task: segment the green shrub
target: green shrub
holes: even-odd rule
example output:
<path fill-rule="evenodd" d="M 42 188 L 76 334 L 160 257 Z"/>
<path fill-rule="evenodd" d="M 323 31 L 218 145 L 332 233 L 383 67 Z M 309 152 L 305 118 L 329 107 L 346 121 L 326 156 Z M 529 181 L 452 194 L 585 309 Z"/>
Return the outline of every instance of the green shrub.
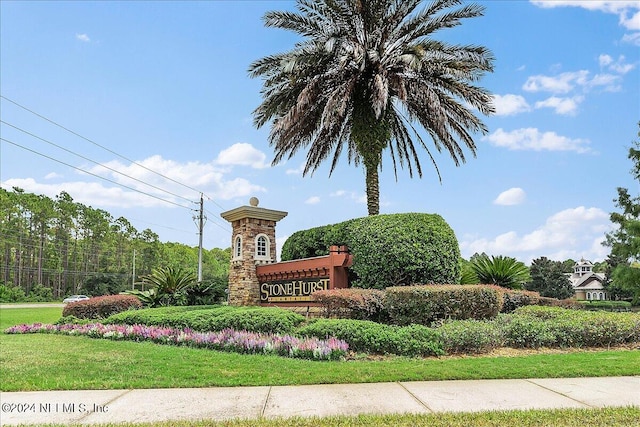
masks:
<path fill-rule="evenodd" d="M 219 303 L 227 300 L 228 279 L 228 275 L 221 275 L 206 281 L 196 283 L 186 290 L 187 302 L 188 306 L 201 305 L 208 305 L 219 304 Z"/>
<path fill-rule="evenodd" d="M 396 340 L 395 349 L 390 350 L 390 353 L 406 356 L 438 356 L 446 354 L 442 344 L 443 341 L 438 331 L 422 325 L 410 325 L 395 329 L 396 333 Z"/>
<path fill-rule="evenodd" d="M 459 246 L 453 230 L 449 226 L 439 215 L 431 214 L 408 213 L 370 216 L 351 222 L 348 227 L 348 240 L 347 245 L 354 257 L 352 269 L 358 278 L 352 286 L 381 289 L 391 286 L 408 285 L 419 283 L 456 283 L 459 276 Z"/>
<path fill-rule="evenodd" d="M 241 308 L 223 314 L 210 320 L 210 330 L 215 331 L 219 331 L 225 329 L 243 330 L 253 332 L 279 334 L 287 334 L 292 332 L 294 328 L 304 321 L 304 317 L 301 315 L 288 310 L 273 308 L 261 307 L 263 308 L 249 308 L 245 309 Z"/>
<path fill-rule="evenodd" d="M 520 307 L 531 305 L 536 305 L 540 303 L 540 296 L 538 292 L 519 290 L 513 290 L 496 286 L 497 289 L 502 293 L 503 303 L 501 313 L 510 313 Z"/>
<path fill-rule="evenodd" d="M 7 303 L 22 302 L 26 300 L 26 296 L 24 291 L 21 287 L 2 284 L 0 284 L 0 303 Z"/>
<path fill-rule="evenodd" d="M 166 307 L 139 310 L 135 312 L 118 314 L 105 320 L 104 324 L 140 324 L 178 328 L 188 328 L 198 331 L 206 332 L 211 331 L 220 331 L 228 328 L 253 332 L 272 333 L 290 333 L 297 326 L 304 321 L 304 317 L 298 314 L 284 309 L 263 307 L 248 307 L 214 306 L 212 307 Z"/>
<path fill-rule="evenodd" d="M 51 288 L 46 287 L 42 284 L 36 284 L 29 292 L 26 301 L 33 302 L 48 302 L 53 301 L 53 293 Z"/>
<path fill-rule="evenodd" d="M 507 320 L 504 326 L 505 342 L 507 346 L 514 348 L 528 348 L 557 347 L 557 337 L 551 323 L 547 321 L 524 317 L 516 316 L 510 316 Z"/>
<path fill-rule="evenodd" d="M 325 317 L 349 318 L 361 320 L 369 320 L 379 322 L 384 322 L 388 317 L 384 305 L 385 292 L 373 289 L 348 288 L 346 289 L 338 289 L 319 291 L 314 292 L 312 295 L 313 300 L 319 303 L 323 309 Z"/>
<path fill-rule="evenodd" d="M 529 316 L 541 320 L 551 320 L 556 319 L 567 314 L 567 310 L 560 307 L 542 306 L 527 306 L 516 309 L 513 313 L 520 316 Z"/>
<path fill-rule="evenodd" d="M 524 283 L 530 280 L 529 269 L 522 262 L 518 261 L 514 258 L 505 256 L 490 256 L 483 254 L 476 256 L 471 259 L 472 268 L 480 283 L 497 285 L 503 287 L 513 289 L 522 289 Z"/>
<path fill-rule="evenodd" d="M 413 325 L 402 328 L 369 321 L 345 319 L 319 319 L 301 327 L 295 333 L 300 336 L 323 338 L 334 337 L 346 341 L 352 351 L 379 354 L 392 354 L 408 356 L 417 356 L 440 355 L 444 354 L 440 342 L 438 333 L 432 329 L 419 325 Z"/>
<path fill-rule="evenodd" d="M 508 319 L 506 326 L 506 334 L 507 344 L 513 347 L 606 347 L 629 343 L 640 342 L 640 314 L 632 313 L 595 312 L 576 310 L 570 310 L 557 307 L 536 307 L 532 306 L 518 309 Z"/>
<path fill-rule="evenodd" d="M 415 213 L 379 215 L 355 219 L 340 223 L 296 232 L 283 244 L 282 259 L 287 260 L 327 255 L 330 245 L 347 245 L 354 257 L 354 263 L 350 270 L 353 276 L 354 287 L 382 289 L 394 285 L 409 285 L 415 283 L 455 283 L 458 279 L 460 267 L 458 261 L 460 256 L 458 243 L 452 229 L 439 215 Z"/>
<path fill-rule="evenodd" d="M 494 321 L 481 321 L 470 319 L 466 320 L 447 321 L 443 323 L 436 329 L 439 333 L 442 341 L 442 346 L 448 354 L 474 354 L 488 352 L 500 347 L 504 344 L 504 335 L 501 327 L 499 323 Z"/>
<path fill-rule="evenodd" d="M 174 267 L 170 266 L 153 269 L 151 274 L 141 276 L 143 288 L 147 289 L 146 291 L 132 290 L 125 291 L 126 294 L 133 295 L 137 297 L 147 307 L 182 305 L 188 305 L 188 291 L 197 284 L 197 277 L 195 273 L 185 270 L 180 267 Z"/>
<path fill-rule="evenodd" d="M 632 306 L 630 302 L 626 301 L 580 301 L 577 303 L 581 304 L 583 309 L 590 310 L 596 310 L 619 311 L 630 311 Z"/>
<path fill-rule="evenodd" d="M 350 220 L 336 224 L 327 225 L 299 231 L 292 234 L 284 243 L 281 252 L 281 259 L 284 261 L 322 256 L 329 254 L 329 247 L 333 245 L 348 245 L 348 228 L 349 224 L 357 220 Z"/>
<path fill-rule="evenodd" d="M 435 321 L 447 319 L 459 320 L 470 319 L 488 319 L 493 318 L 499 313 L 502 306 L 502 294 L 491 286 L 473 285 L 421 285 L 423 286 L 393 287 L 386 290 L 385 305 L 389 314 L 390 322 L 399 325 L 407 325 L 413 323 L 428 325 Z"/>
<path fill-rule="evenodd" d="M 54 325 L 63 325 L 72 324 L 79 325 L 91 323 L 94 320 L 90 319 L 80 319 L 72 315 L 68 315 L 70 316 L 66 316 L 62 317 L 55 322 L 54 321 Z"/>
<path fill-rule="evenodd" d="M 141 324 L 151 326 L 161 326 L 177 328 L 189 328 L 200 331 L 208 331 L 208 319 L 235 309 L 234 307 L 228 306 L 175 306 L 169 307 L 148 308 L 120 313 L 109 317 L 102 322 L 104 324 L 126 324 L 130 325 Z"/>
<path fill-rule="evenodd" d="M 142 305 L 137 297 L 130 295 L 111 295 L 107 296 L 96 297 L 86 300 L 80 301 L 67 304 L 63 310 L 63 317 L 68 316 L 74 316 L 81 319 L 101 319 L 127 310 L 140 308 Z"/>
<path fill-rule="evenodd" d="M 567 299 L 559 300 L 555 298 L 545 297 L 541 296 L 538 304 L 542 306 L 555 307 L 569 309 L 579 310 L 583 308 L 583 307 L 579 302 L 574 299 Z"/>
<path fill-rule="evenodd" d="M 298 231 L 289 236 L 282 247 L 281 254 L 282 261 L 307 258 L 328 255 L 331 244 L 327 242 L 328 229 L 331 225 Z"/>

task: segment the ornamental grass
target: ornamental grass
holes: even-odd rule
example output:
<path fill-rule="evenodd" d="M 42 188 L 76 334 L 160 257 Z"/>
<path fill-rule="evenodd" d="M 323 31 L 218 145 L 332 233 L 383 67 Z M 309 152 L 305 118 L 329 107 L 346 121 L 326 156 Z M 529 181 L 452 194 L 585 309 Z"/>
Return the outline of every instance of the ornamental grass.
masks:
<path fill-rule="evenodd" d="M 65 324 L 59 325 L 36 323 L 17 325 L 6 329 L 4 333 L 13 334 L 46 333 L 69 335 L 76 335 L 115 340 L 150 341 L 155 343 L 171 345 L 182 345 L 191 347 L 247 354 L 262 354 L 314 360 L 338 360 L 344 358 L 348 351 L 348 344 L 341 340 L 334 338 L 323 340 L 316 338 L 299 338 L 287 335 L 277 335 L 257 333 L 227 329 L 217 332 L 196 332 L 190 329 L 177 329 L 165 327 L 138 325 L 106 325 L 99 323 L 94 323 L 82 325 L 76 324 Z"/>

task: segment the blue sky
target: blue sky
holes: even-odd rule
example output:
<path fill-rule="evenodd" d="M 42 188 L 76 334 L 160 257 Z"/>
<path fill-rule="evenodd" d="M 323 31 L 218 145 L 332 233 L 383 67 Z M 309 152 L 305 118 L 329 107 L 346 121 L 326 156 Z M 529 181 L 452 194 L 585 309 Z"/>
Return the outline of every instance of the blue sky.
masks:
<path fill-rule="evenodd" d="M 366 215 L 364 172 L 343 160 L 329 178 L 327 165 L 304 179 L 300 173 L 304 155 L 271 167 L 273 152 L 268 143 L 268 126 L 258 130 L 252 125 L 252 112 L 260 102 L 261 80 L 247 77 L 250 63 L 264 56 L 291 49 L 296 35 L 263 26 L 261 19 L 266 10 L 293 9 L 294 1 L 128 2 L 33 2 L 1 1 L 0 6 L 0 110 L 1 114 L 0 183 L 7 190 L 14 186 L 52 197 L 65 190 L 77 201 L 129 219 L 137 229 L 151 228 L 164 240 L 197 246 L 197 230 L 192 218 L 200 190 L 206 194 L 204 247 L 228 247 L 232 238 L 230 228 L 219 213 L 246 204 L 251 196 L 259 197 L 262 207 L 290 212 L 277 226 L 278 247 L 292 232 Z M 438 213 L 453 227 L 465 258 L 476 252 L 512 256 L 526 262 L 543 255 L 556 260 L 584 257 L 595 261 L 604 259 L 610 250 L 600 244 L 610 227 L 609 215 L 615 208 L 616 186 L 628 187 L 634 195 L 640 190 L 631 177 L 627 150 L 637 138 L 640 109 L 640 4 L 636 1 L 513 1 L 477 1 L 486 7 L 485 16 L 465 21 L 462 26 L 436 34 L 436 38 L 452 42 L 480 44 L 490 48 L 496 57 L 494 73 L 486 75 L 479 84 L 493 93 L 497 114 L 484 119 L 490 134 L 477 136 L 478 153 L 458 168 L 444 152 L 436 158 L 443 179 L 440 183 L 424 152 L 424 178 L 412 178 L 401 169 L 396 182 L 389 157 L 384 157 L 381 175 L 381 213 L 412 212 Z"/>

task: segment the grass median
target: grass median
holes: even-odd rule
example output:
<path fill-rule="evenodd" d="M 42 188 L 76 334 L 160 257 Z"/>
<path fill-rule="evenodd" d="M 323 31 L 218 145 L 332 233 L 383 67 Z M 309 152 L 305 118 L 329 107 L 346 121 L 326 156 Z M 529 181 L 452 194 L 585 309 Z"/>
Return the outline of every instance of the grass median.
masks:
<path fill-rule="evenodd" d="M 275 356 L 245 355 L 148 343 L 124 342 L 79 337 L 41 334 L 29 335 L 14 335 L 0 334 L 0 363 L 3 373 L 1 391 L 17 391 L 186 387 L 333 384 L 348 382 L 375 382 L 517 378 L 527 378 L 638 375 L 638 350 L 580 351 L 548 354 L 540 353 L 494 356 L 423 358 L 388 357 L 375 360 L 367 358 L 336 362 L 323 362 L 283 358 Z M 60 317 L 60 308 L 0 309 L 0 329 L 16 324 L 37 322 L 52 323 Z"/>

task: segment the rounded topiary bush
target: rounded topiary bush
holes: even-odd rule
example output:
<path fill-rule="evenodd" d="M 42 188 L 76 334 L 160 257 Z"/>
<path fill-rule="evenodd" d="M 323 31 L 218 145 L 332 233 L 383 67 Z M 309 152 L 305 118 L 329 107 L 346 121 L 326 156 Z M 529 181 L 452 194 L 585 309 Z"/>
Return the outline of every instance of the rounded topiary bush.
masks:
<path fill-rule="evenodd" d="M 330 245 L 347 245 L 354 256 L 354 261 L 351 271 L 355 278 L 352 285 L 357 287 L 383 289 L 389 286 L 436 283 L 457 283 L 460 269 L 458 261 L 460 256 L 459 246 L 454 232 L 441 216 L 435 214 L 413 213 L 403 213 L 371 216 L 351 220 L 336 224 L 296 232 L 283 244 L 282 259 L 287 260 L 326 255 Z"/>
<path fill-rule="evenodd" d="M 353 286 L 382 289 L 390 286 L 436 283 L 456 283 L 459 275 L 459 246 L 453 231 L 441 216 L 433 214 L 409 213 L 365 217 L 351 223 L 348 228 L 348 245 L 355 258 L 352 269 L 358 277 Z"/>
<path fill-rule="evenodd" d="M 281 259 L 284 261 L 322 256 L 329 254 L 329 247 L 333 245 L 349 245 L 349 239 L 348 228 L 351 223 L 358 220 L 356 219 L 328 225 L 298 231 L 292 234 L 284 243 L 281 252 Z"/>

